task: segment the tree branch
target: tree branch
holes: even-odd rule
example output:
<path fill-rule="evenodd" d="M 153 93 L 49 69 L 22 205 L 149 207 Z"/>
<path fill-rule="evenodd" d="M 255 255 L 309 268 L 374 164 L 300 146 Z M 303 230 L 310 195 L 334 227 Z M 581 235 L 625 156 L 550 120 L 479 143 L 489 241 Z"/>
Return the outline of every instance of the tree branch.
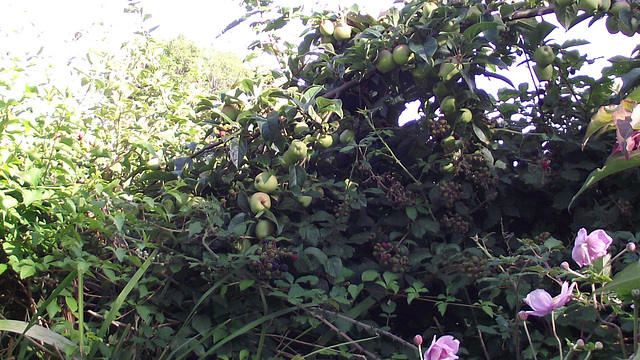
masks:
<path fill-rule="evenodd" d="M 529 18 L 543 15 L 548 14 L 554 12 L 554 6 L 549 6 L 545 7 L 537 8 L 532 9 L 520 10 L 514 12 L 506 19 L 509 21 L 517 20 L 518 19 Z"/>
<path fill-rule="evenodd" d="M 344 91 L 345 91 L 359 84 L 359 80 L 353 79 L 347 82 L 346 82 L 322 95 L 322 97 L 324 97 L 330 99 L 335 99 L 340 97 Z"/>

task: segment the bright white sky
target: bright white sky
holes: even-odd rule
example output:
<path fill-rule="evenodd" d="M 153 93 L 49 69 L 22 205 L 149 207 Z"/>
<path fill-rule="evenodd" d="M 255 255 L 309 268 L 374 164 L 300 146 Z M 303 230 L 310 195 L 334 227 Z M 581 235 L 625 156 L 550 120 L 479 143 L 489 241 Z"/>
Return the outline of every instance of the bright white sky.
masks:
<path fill-rule="evenodd" d="M 248 44 L 256 37 L 246 25 L 233 29 L 220 38 L 215 38 L 226 25 L 243 15 L 244 11 L 238 0 L 141 0 L 138 5 L 153 17 L 142 24 L 137 14 L 126 14 L 122 11 L 128 4 L 128 0 L 3 0 L 3 9 L 0 13 L 0 49 L 18 57 L 23 57 L 26 53 L 34 54 L 44 45 L 43 55 L 51 57 L 53 63 L 63 64 L 73 57 L 83 58 L 89 49 L 116 50 L 126 39 L 132 39 L 134 31 L 160 25 L 152 34 L 157 38 L 171 39 L 183 34 L 202 46 L 211 45 L 219 49 L 244 55 Z M 592 44 L 579 47 L 580 52 L 603 58 L 589 71 L 596 72 L 608 64 L 607 59 L 616 55 L 630 56 L 640 37 L 628 38 L 622 35 L 610 36 L 604 26 L 604 20 L 600 20 L 589 29 L 586 21 L 575 27 L 567 34 L 561 29 L 550 35 L 548 39 L 554 39 L 559 43 L 571 38 L 588 39 Z M 375 16 L 381 11 L 393 5 L 394 0 L 307 0 L 303 1 L 279 0 L 289 6 L 302 3 L 314 9 L 338 9 L 338 4 L 350 6 L 353 1 L 360 2 L 360 8 Z M 506 75 L 516 83 L 529 80 L 528 71 L 519 70 Z M 493 79 L 491 84 L 499 83 L 500 88 L 507 85 Z M 523 74 L 523 79 L 514 78 L 515 73 Z M 553 17 L 547 19 L 552 22 Z"/>

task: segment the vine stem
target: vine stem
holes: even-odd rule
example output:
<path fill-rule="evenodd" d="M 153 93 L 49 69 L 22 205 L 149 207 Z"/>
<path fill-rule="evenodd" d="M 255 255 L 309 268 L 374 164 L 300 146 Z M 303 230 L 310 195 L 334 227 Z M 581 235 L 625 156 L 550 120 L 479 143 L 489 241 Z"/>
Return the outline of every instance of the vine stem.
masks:
<path fill-rule="evenodd" d="M 390 155 L 392 158 L 414 182 L 418 185 L 422 185 L 422 183 L 413 176 L 397 157 L 393 151 L 379 133 L 369 115 L 367 114 L 366 118 L 370 126 L 371 126 L 374 131 L 376 135 L 383 144 L 388 151 L 389 151 Z"/>

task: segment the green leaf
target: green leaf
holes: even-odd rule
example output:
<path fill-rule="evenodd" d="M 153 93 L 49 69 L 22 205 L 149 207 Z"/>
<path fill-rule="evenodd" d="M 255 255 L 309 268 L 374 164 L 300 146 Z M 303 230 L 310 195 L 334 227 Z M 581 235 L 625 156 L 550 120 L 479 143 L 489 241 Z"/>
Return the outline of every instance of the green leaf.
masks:
<path fill-rule="evenodd" d="M 325 265 L 325 270 L 327 274 L 335 278 L 339 276 L 341 274 L 343 266 L 342 261 L 339 257 L 335 256 L 330 258 L 329 258 L 326 264 Z"/>
<path fill-rule="evenodd" d="M 478 126 L 474 123 L 473 126 L 472 125 L 474 133 L 480 141 L 486 145 L 490 145 L 490 134 L 489 136 L 490 131 L 486 125 L 482 128 Z"/>
<path fill-rule="evenodd" d="M 78 346 L 70 340 L 61 335 L 39 325 L 33 325 L 27 330 L 29 324 L 28 322 L 13 320 L 0 320 L 0 331 L 6 331 L 24 335 L 28 337 L 45 343 L 54 346 L 64 354 L 67 346 L 75 348 Z"/>
<path fill-rule="evenodd" d="M 311 255 L 317 259 L 320 264 L 324 266 L 327 264 L 328 258 L 326 254 L 321 250 L 318 248 L 314 247 L 310 247 L 306 249 L 305 248 L 304 252 L 309 255 Z"/>
<path fill-rule="evenodd" d="M 467 28 L 463 33 L 463 38 L 470 40 L 477 37 L 480 33 L 488 29 L 495 28 L 504 24 L 496 22 L 480 22 L 482 23 L 477 23 Z"/>
<path fill-rule="evenodd" d="M 244 139 L 241 139 L 236 137 L 230 141 L 229 148 L 229 155 L 232 162 L 236 167 L 238 170 L 243 163 L 247 150 L 247 144 Z"/>
<path fill-rule="evenodd" d="M 374 270 L 368 270 L 364 272 L 363 272 L 361 276 L 363 282 L 368 282 L 375 281 L 380 278 L 380 275 L 378 271 Z"/>
<path fill-rule="evenodd" d="M 432 63 L 432 57 L 438 49 L 438 45 L 436 40 L 432 36 L 427 36 L 424 43 L 420 44 L 412 41 L 409 42 L 409 46 L 412 52 L 417 56 L 418 56 L 428 63 Z"/>
<path fill-rule="evenodd" d="M 625 268 L 614 276 L 613 280 L 596 291 L 601 293 L 613 291 L 624 300 L 631 300 L 631 291 L 635 289 L 640 289 L 640 262 L 636 261 Z"/>
<path fill-rule="evenodd" d="M 210 316 L 204 315 L 194 315 L 191 321 L 191 324 L 194 330 L 201 334 L 206 334 L 211 328 L 211 320 Z"/>
<path fill-rule="evenodd" d="M 622 152 L 608 158 L 603 167 L 595 170 L 589 175 L 577 193 L 573 197 L 567 208 L 570 209 L 573 203 L 577 198 L 580 195 L 590 187 L 606 177 L 624 170 L 640 166 L 640 150 L 636 150 L 628 154 L 630 157 L 627 161 Z"/>
<path fill-rule="evenodd" d="M 239 282 L 239 287 L 240 291 L 243 291 L 252 286 L 255 282 L 255 280 L 249 279 L 245 279 L 240 281 Z"/>
<path fill-rule="evenodd" d="M 415 221 L 417 217 L 417 211 L 415 207 L 409 207 L 405 209 L 405 211 L 408 217 L 413 221 Z"/>

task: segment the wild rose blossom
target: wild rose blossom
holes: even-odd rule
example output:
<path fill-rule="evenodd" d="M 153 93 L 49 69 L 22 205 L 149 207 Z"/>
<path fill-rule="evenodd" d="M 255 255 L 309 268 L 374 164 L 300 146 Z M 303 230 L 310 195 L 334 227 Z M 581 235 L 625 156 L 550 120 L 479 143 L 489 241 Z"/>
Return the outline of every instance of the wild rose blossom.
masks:
<path fill-rule="evenodd" d="M 532 308 L 533 310 L 525 312 L 529 315 L 540 316 L 544 316 L 553 310 L 563 306 L 571 299 L 572 292 L 576 285 L 576 282 L 570 285 L 566 282 L 563 282 L 561 289 L 561 293 L 555 297 L 552 298 L 548 292 L 542 289 L 538 289 L 531 292 L 525 297 L 524 302 Z"/>
<path fill-rule="evenodd" d="M 594 260 L 607 254 L 607 250 L 613 239 L 602 229 L 595 230 L 588 235 L 586 229 L 581 228 L 578 233 L 575 239 L 575 244 L 572 253 L 572 257 L 577 264 L 581 267 L 592 264 Z"/>
<path fill-rule="evenodd" d="M 445 335 L 441 337 L 436 340 L 436 336 L 434 334 L 433 340 L 430 346 L 424 354 L 424 360 L 455 360 L 460 358 L 456 355 L 459 349 L 460 342 L 451 335 Z"/>

